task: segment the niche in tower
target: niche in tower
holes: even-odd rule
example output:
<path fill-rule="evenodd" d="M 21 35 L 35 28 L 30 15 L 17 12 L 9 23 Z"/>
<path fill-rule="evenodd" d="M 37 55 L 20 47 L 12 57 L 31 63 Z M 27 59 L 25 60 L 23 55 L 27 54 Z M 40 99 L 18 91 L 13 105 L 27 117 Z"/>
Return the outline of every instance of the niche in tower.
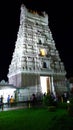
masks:
<path fill-rule="evenodd" d="M 47 63 L 45 62 L 43 62 L 43 68 L 47 68 Z"/>

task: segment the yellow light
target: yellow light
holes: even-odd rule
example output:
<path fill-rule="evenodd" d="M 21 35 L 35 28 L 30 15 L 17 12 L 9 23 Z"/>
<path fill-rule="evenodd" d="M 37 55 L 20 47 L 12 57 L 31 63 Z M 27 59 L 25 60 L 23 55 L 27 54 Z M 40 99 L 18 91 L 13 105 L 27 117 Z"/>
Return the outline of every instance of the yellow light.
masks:
<path fill-rule="evenodd" d="M 46 54 L 46 53 L 44 49 L 40 49 L 40 54 L 41 56 L 45 56 Z"/>

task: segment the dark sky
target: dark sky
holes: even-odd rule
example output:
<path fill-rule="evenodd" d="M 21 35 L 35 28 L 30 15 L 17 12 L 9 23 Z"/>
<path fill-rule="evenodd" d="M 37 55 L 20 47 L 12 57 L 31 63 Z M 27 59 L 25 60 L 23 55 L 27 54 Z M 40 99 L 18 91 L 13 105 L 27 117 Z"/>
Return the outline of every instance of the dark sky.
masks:
<path fill-rule="evenodd" d="M 27 6 L 28 7 L 36 10 L 40 10 L 44 11 L 44 10 L 48 13 L 49 17 L 49 26 L 51 30 L 53 36 L 54 42 L 55 40 L 56 48 L 58 49 L 60 56 L 60 57 L 63 62 L 67 73 L 66 77 L 68 78 L 73 76 L 73 4 L 71 0 L 66 1 L 64 0 L 24 0 L 8 0 L 0 2 L 0 81 L 3 79 L 7 80 L 7 75 L 9 66 L 11 62 L 12 56 L 13 50 L 14 52 L 15 43 L 17 38 L 17 34 L 19 26 L 20 12 L 20 7 L 22 3 L 26 4 Z"/>

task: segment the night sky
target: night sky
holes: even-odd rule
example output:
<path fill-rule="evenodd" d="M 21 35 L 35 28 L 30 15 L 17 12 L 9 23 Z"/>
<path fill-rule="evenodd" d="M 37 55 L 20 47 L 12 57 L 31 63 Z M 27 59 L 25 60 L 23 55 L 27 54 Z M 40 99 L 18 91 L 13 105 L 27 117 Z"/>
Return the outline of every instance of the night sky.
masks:
<path fill-rule="evenodd" d="M 14 52 L 15 43 L 17 39 L 17 34 L 19 26 L 20 18 L 20 7 L 22 3 L 26 4 L 27 7 L 33 9 L 40 11 L 40 10 L 44 11 L 44 10 L 48 13 L 49 17 L 49 26 L 52 33 L 53 38 L 55 42 L 57 50 L 59 51 L 60 57 L 62 61 L 64 64 L 66 72 L 67 72 L 66 77 L 68 78 L 73 77 L 73 4 L 71 0 L 66 1 L 64 0 L 24 0 L 7 0 L 5 1 L 0 2 L 0 81 L 4 79 L 7 80 L 8 69 L 11 62 L 12 56 L 13 50 Z"/>

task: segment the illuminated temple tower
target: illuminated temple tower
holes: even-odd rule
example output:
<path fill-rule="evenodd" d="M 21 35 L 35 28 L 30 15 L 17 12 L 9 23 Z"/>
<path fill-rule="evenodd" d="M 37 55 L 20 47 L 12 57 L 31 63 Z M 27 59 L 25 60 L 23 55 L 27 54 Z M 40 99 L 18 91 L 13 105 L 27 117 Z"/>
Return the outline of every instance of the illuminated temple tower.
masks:
<path fill-rule="evenodd" d="M 9 67 L 8 80 L 9 78 L 9 84 L 12 84 L 18 88 L 23 88 L 27 89 L 28 87 L 31 89 L 31 93 L 35 93 L 42 92 L 42 93 L 46 92 L 51 92 L 55 93 L 56 92 L 60 93 L 66 91 L 65 76 L 66 74 L 63 63 L 62 63 L 57 49 L 56 48 L 55 43 L 52 37 L 52 34 L 49 28 L 48 23 L 48 16 L 45 12 L 41 12 L 41 14 L 40 14 L 35 11 L 34 11 L 27 9 L 23 4 L 21 7 L 20 22 L 20 24 L 18 32 L 17 39 L 15 46 L 14 52 L 13 54 L 11 63 Z"/>

